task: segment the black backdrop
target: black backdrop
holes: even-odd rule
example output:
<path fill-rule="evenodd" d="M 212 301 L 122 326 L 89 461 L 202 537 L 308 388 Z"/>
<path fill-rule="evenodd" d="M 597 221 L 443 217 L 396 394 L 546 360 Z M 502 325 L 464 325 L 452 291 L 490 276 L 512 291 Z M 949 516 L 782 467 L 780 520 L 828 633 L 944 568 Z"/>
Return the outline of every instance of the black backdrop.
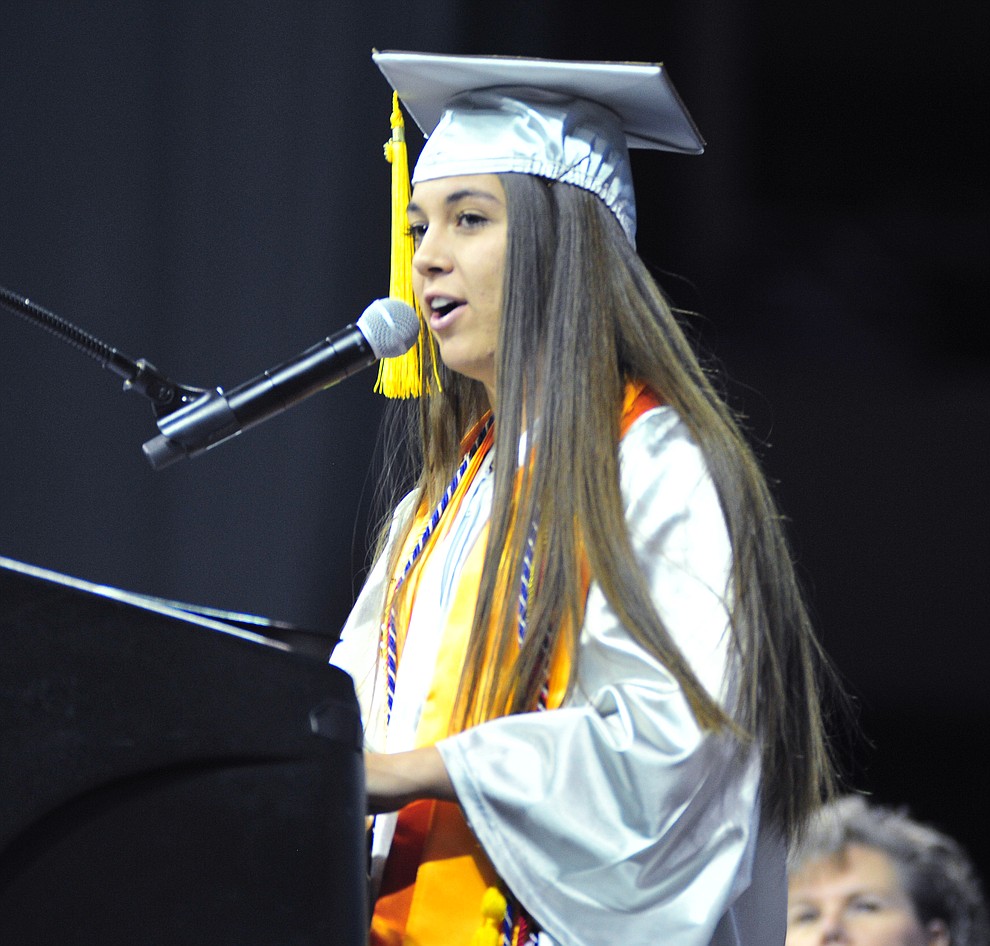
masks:
<path fill-rule="evenodd" d="M 704 157 L 636 155 L 642 252 L 678 304 L 699 313 L 693 331 L 727 373 L 729 400 L 744 413 L 791 524 L 795 551 L 825 643 L 857 698 L 865 740 L 847 754 L 853 783 L 943 826 L 969 846 L 985 873 L 990 865 L 987 764 L 990 519 L 985 491 L 990 471 L 990 352 L 984 335 L 987 247 L 985 28 L 977 0 L 938 5 L 841 2 L 818 8 L 723 1 L 656 4 L 645 16 L 635 2 L 342 2 L 65 2 L 6 0 L 0 26 L 0 284 L 30 297 L 134 357 L 147 357 L 173 379 L 199 386 L 234 386 L 346 325 L 387 288 L 388 171 L 380 152 L 388 131 L 389 90 L 369 60 L 371 47 L 601 59 L 664 60 L 710 145 Z M 155 473 L 139 449 L 156 432 L 149 406 L 83 355 L 0 310 L 0 554 L 96 581 L 333 630 L 346 614 L 365 564 L 367 503 L 380 407 L 367 372 L 195 460 Z"/>

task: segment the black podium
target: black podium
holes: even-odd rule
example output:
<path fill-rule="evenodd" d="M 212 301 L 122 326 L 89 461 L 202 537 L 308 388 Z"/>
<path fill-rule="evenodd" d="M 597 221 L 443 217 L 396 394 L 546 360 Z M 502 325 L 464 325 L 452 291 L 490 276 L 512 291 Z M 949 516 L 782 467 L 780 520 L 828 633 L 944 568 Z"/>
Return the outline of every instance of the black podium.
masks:
<path fill-rule="evenodd" d="M 366 943 L 367 919 L 363 776 L 360 717 L 349 676 L 277 641 L 118 590 L 99 587 L 0 558 L 0 944 L 29 946 L 351 946 Z"/>

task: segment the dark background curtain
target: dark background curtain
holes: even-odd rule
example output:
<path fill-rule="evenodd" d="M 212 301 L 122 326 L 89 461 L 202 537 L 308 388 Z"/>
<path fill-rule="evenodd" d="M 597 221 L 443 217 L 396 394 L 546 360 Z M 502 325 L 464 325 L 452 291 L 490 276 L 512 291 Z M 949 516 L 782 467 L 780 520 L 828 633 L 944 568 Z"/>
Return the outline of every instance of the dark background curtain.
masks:
<path fill-rule="evenodd" d="M 233 387 L 355 320 L 368 302 L 388 291 L 388 87 L 370 61 L 371 47 L 596 59 L 663 60 L 710 145 L 704 157 L 636 154 L 641 251 L 677 305 L 694 312 L 692 332 L 728 377 L 726 395 L 742 412 L 778 493 L 821 635 L 856 698 L 863 738 L 845 754 L 853 785 L 947 828 L 971 849 L 986 874 L 990 860 L 987 760 L 990 569 L 990 350 L 987 343 L 986 30 L 977 0 L 938 5 L 836 2 L 820 8 L 765 2 L 641 3 L 525 2 L 181 2 L 78 3 L 7 0 L 0 22 L 0 282 L 188 385 Z M 348 611 L 365 567 L 379 402 L 367 372 L 193 461 L 154 473 L 139 450 L 156 432 L 149 405 L 80 353 L 0 309 L 0 555 L 125 589 L 269 616 L 333 634 Z"/>

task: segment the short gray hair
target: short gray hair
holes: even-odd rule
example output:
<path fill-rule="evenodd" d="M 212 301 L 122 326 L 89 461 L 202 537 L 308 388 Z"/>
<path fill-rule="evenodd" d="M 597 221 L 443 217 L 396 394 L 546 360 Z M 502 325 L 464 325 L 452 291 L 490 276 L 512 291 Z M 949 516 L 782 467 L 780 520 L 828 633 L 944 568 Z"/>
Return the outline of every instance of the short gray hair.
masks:
<path fill-rule="evenodd" d="M 925 924 L 936 919 L 943 921 L 949 929 L 951 946 L 986 946 L 990 939 L 987 908 L 979 879 L 964 849 L 954 840 L 938 830 L 913 820 L 902 810 L 868 804 L 861 796 L 850 795 L 838 799 L 821 809 L 812 821 L 802 841 L 791 851 L 788 868 L 792 874 L 811 861 L 834 856 L 853 844 L 874 848 L 890 858 L 921 922 Z"/>

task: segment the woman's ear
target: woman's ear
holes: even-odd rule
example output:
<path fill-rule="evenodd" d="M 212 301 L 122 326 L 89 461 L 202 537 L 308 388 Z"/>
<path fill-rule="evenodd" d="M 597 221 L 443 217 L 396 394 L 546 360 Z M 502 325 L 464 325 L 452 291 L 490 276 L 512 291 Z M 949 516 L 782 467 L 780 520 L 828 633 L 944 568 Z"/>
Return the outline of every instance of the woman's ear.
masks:
<path fill-rule="evenodd" d="M 932 919 L 926 926 L 927 942 L 927 946 L 951 946 L 951 937 L 946 923 L 940 919 Z"/>

